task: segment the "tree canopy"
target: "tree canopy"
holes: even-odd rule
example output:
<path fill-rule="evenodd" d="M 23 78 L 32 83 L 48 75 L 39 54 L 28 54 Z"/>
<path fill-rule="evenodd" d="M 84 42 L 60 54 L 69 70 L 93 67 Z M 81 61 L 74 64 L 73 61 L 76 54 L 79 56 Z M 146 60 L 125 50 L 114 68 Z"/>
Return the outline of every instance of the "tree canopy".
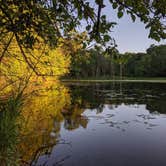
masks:
<path fill-rule="evenodd" d="M 20 51 L 24 59 L 30 68 L 34 68 L 26 54 L 25 49 L 34 49 L 37 43 L 44 42 L 52 48 L 57 46 L 60 38 L 70 41 L 70 31 L 77 30 L 79 26 L 82 26 L 87 33 L 89 42 L 94 41 L 102 43 L 104 45 L 109 42 L 109 45 L 115 46 L 114 38 L 113 40 L 109 33 L 116 23 L 112 20 L 111 22 L 108 21 L 107 16 L 102 13 L 103 8 L 105 7 L 106 1 L 104 0 L 95 0 L 93 1 L 83 0 L 22 0 L 22 1 L 16 0 L 0 0 L 0 45 L 1 43 L 0 64 L 8 50 L 10 45 L 14 40 L 17 44 Z M 145 25 L 145 27 L 149 29 L 149 37 L 158 41 L 166 38 L 166 27 L 165 23 L 166 9 L 166 0 L 109 0 L 110 5 L 117 11 L 117 17 L 121 18 L 125 12 L 130 16 L 133 21 L 138 17 Z"/>
<path fill-rule="evenodd" d="M 17 37 L 19 43 L 26 45 L 28 47 L 32 47 L 38 36 L 42 37 L 45 41 L 51 44 L 55 44 L 60 36 L 64 36 L 70 31 L 80 25 L 82 20 L 86 20 L 86 29 L 89 33 L 91 37 L 97 40 L 99 36 L 107 42 L 110 38 L 106 35 L 116 22 L 107 22 L 107 16 L 102 14 L 102 10 L 105 6 L 105 0 L 96 0 L 92 1 L 84 0 L 28 0 L 30 1 L 22 0 L 23 1 L 15 0 L 1 0 L 0 13 L 1 20 L 0 23 L 1 37 L 5 34 L 10 32 L 14 33 Z M 146 27 L 150 29 L 149 37 L 159 41 L 162 38 L 166 38 L 164 21 L 163 20 L 166 15 L 166 1 L 164 0 L 109 0 L 110 4 L 112 5 L 113 9 L 117 9 L 117 15 L 120 19 L 125 12 L 130 15 L 132 20 L 135 21 L 136 17 L 139 17 L 142 22 L 145 23 Z"/>
<path fill-rule="evenodd" d="M 72 64 L 70 68 L 70 72 L 66 75 L 67 78 L 88 79 L 88 78 L 99 79 L 103 79 L 101 78 L 108 79 L 113 79 L 118 78 L 122 79 L 123 75 L 125 77 L 166 77 L 166 45 L 162 45 L 154 46 L 156 45 L 152 45 L 147 49 L 146 53 L 132 53 L 128 52 L 123 54 L 120 54 L 116 49 L 112 50 L 108 50 L 106 51 L 101 48 L 92 48 L 89 50 L 82 52 L 79 53 L 75 58 L 71 60 Z"/>

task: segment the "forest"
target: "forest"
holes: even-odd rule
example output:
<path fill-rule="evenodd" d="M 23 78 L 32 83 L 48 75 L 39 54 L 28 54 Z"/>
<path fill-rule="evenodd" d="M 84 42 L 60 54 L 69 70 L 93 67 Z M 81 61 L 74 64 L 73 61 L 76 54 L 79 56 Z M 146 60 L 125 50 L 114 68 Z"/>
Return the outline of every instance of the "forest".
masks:
<path fill-rule="evenodd" d="M 73 59 L 72 60 L 71 65 L 70 72 L 67 76 L 67 78 L 79 78 L 79 79 L 83 78 L 96 79 L 94 78 L 109 79 L 116 79 L 114 78 L 124 79 L 124 77 L 165 77 L 166 75 L 166 45 L 162 45 L 154 46 L 156 45 L 151 45 L 146 51 L 146 53 L 133 53 L 127 52 L 123 54 L 119 53 L 118 50 L 103 50 L 102 47 L 97 47 L 87 50 L 85 50 L 77 54 L 77 56 Z"/>

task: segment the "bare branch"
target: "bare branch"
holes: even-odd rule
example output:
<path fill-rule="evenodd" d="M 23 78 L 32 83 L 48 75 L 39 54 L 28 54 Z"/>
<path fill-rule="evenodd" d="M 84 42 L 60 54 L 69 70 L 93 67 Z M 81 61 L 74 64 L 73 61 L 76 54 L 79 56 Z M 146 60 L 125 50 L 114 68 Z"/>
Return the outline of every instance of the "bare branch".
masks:
<path fill-rule="evenodd" d="M 7 50 L 10 44 L 11 43 L 14 36 L 14 33 L 13 33 L 7 44 L 4 49 L 1 56 L 0 57 L 0 64 L 2 60 L 5 54 L 5 53 Z"/>

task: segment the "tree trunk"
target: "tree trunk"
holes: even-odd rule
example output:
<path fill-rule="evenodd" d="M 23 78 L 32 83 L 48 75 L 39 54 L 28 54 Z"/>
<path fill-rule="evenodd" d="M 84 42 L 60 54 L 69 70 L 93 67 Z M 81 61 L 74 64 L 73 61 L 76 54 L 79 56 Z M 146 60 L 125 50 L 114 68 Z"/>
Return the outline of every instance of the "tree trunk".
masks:
<path fill-rule="evenodd" d="M 123 77 L 123 66 L 124 65 L 120 64 L 120 78 L 122 81 Z"/>
<path fill-rule="evenodd" d="M 115 72 L 114 69 L 114 64 L 111 60 L 111 76 L 114 81 Z"/>

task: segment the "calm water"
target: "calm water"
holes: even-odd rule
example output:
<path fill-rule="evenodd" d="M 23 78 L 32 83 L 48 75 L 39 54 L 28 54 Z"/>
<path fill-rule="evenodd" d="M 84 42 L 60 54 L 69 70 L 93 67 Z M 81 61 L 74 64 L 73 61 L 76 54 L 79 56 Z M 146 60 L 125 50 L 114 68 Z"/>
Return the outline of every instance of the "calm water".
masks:
<path fill-rule="evenodd" d="M 43 166 L 119 166 L 166 166 L 166 84 L 148 83 L 116 83 L 96 84 L 69 84 L 65 85 L 59 84 L 33 94 L 27 99 L 20 115 L 14 120 L 13 124 L 17 123 L 20 124 L 19 129 L 12 128 L 18 132 L 12 143 L 9 134 L 1 132 L 1 142 L 4 142 L 2 135 L 5 135 L 5 141 L 9 143 L 15 144 L 14 148 L 18 154 L 12 156 L 19 158 L 18 162 L 22 165 Z M 1 123 L 1 128 L 4 123 Z"/>

